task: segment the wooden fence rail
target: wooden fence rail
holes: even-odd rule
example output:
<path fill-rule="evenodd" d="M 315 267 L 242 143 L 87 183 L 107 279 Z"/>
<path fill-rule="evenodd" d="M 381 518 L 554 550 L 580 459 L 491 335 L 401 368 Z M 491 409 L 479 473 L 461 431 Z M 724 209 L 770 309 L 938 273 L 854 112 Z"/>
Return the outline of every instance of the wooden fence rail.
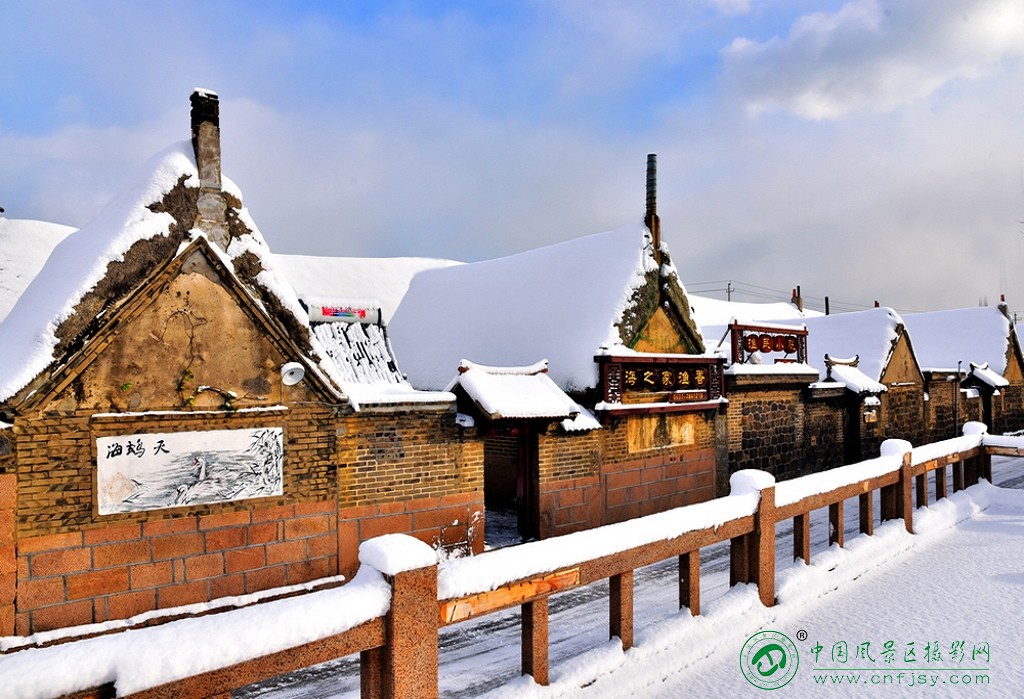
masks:
<path fill-rule="evenodd" d="M 700 550 L 715 543 L 730 541 L 730 584 L 756 583 L 763 605 L 775 605 L 776 523 L 793 519 L 793 557 L 810 564 L 810 515 L 815 510 L 828 508 L 829 543 L 843 546 L 844 503 L 857 497 L 861 533 L 872 534 L 875 526 L 874 493 L 879 491 L 879 521 L 901 519 L 912 533 L 914 508 L 928 505 L 927 477 L 932 474 L 937 499 L 947 496 L 947 468 L 952 468 L 954 492 L 991 477 L 991 455 L 1024 456 L 1024 439 L 991 439 L 970 422 L 963 437 L 911 450 L 909 443 L 893 440 L 884 444 L 881 458 L 776 484 L 770 474 L 744 471 L 733 479 L 734 492 L 743 477 L 755 484 L 752 506 L 728 509 L 741 514 L 703 526 L 693 526 L 670 537 L 610 551 L 516 578 L 514 563 L 529 557 L 508 555 L 509 571 L 499 585 L 451 594 L 439 586 L 474 568 L 493 570 L 504 549 L 467 559 L 382 572 L 391 587 L 391 605 L 387 614 L 330 637 L 136 693 L 119 695 L 112 683 L 63 697 L 76 699 L 127 696 L 137 699 L 184 697 L 228 697 L 233 689 L 349 654 L 360 653 L 360 695 L 365 699 L 429 698 L 438 696 L 438 628 L 516 606 L 521 609 L 522 672 L 541 684 L 548 683 L 548 599 L 554 594 L 605 579 L 609 581 L 609 637 L 619 639 L 624 650 L 633 645 L 633 577 L 635 569 L 675 557 L 679 566 L 679 606 L 700 615 Z M 563 551 L 595 532 L 635 532 L 627 526 L 657 526 L 654 516 L 562 537 Z M 553 539 L 514 547 L 520 553 L 538 552 Z M 711 503 L 736 503 L 741 496 L 735 492 Z M 694 511 L 707 503 L 679 509 Z"/>

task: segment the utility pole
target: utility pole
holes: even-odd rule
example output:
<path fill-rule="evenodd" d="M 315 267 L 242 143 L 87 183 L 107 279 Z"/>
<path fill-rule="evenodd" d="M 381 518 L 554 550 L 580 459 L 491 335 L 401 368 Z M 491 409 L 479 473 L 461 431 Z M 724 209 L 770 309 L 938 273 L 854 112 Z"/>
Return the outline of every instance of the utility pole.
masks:
<path fill-rule="evenodd" d="M 728 282 L 727 280 L 727 301 L 731 301 L 732 286 L 731 281 L 730 279 Z"/>

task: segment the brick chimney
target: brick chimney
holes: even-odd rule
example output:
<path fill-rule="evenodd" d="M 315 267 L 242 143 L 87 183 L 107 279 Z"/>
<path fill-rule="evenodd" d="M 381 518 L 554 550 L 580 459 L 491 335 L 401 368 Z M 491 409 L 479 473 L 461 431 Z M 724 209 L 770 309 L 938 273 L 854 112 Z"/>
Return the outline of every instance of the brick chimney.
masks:
<path fill-rule="evenodd" d="M 229 235 L 226 215 L 227 207 L 222 191 L 221 174 L 221 154 L 219 120 L 219 96 L 216 92 L 196 87 L 191 96 L 191 125 L 192 143 L 200 181 L 200 190 L 198 201 L 199 219 L 196 226 L 206 233 L 209 240 L 226 251 L 229 241 Z"/>
<path fill-rule="evenodd" d="M 661 259 L 661 251 L 660 220 L 657 214 L 657 203 L 656 182 L 657 178 L 656 167 L 656 153 L 647 155 L 646 178 L 646 210 L 644 223 L 651 230 L 655 261 L 660 265 Z"/>

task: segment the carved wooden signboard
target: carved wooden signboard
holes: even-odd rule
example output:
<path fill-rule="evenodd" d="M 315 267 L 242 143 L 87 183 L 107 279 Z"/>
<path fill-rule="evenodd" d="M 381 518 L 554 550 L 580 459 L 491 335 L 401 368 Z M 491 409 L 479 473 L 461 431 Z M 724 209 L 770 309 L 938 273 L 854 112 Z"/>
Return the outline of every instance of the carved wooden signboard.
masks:
<path fill-rule="evenodd" d="M 805 327 L 781 327 L 746 325 L 734 323 L 730 326 L 732 338 L 732 363 L 742 364 L 751 361 L 751 356 L 756 354 L 762 363 L 768 356 L 774 356 L 774 362 L 792 362 L 807 363 L 807 338 L 808 332 Z"/>
<path fill-rule="evenodd" d="M 608 404 L 634 405 L 639 404 L 670 404 L 659 406 L 663 410 L 692 410 L 707 409 L 707 403 L 717 401 L 724 396 L 723 365 L 725 360 L 719 357 L 655 355 L 638 355 L 610 357 L 600 356 L 596 359 L 601 365 L 601 387 L 604 402 Z"/>
<path fill-rule="evenodd" d="M 135 434 L 96 438 L 98 511 L 101 515 L 185 506 L 283 494 L 283 428 L 266 428 L 175 433 Z"/>

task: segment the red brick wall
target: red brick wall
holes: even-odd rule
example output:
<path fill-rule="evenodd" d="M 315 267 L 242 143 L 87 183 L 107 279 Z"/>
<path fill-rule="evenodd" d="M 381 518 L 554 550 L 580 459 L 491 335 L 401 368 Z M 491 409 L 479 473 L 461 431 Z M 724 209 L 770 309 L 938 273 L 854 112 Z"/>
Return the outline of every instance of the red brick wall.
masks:
<path fill-rule="evenodd" d="M 637 450 L 637 444 L 630 444 L 628 418 L 612 420 L 601 430 L 579 433 L 566 433 L 555 427 L 540 438 L 540 535 L 546 538 L 633 518 L 713 498 L 715 494 L 716 461 L 714 446 L 714 416 L 701 413 L 692 417 L 693 443 Z"/>
<path fill-rule="evenodd" d="M 150 610 L 201 602 L 305 582 L 337 573 L 337 516 L 333 502 L 310 502 L 207 515 L 191 515 L 23 538 L 17 545 L 18 592 L 16 625 L 18 634 L 128 617 Z"/>
<path fill-rule="evenodd" d="M 483 549 L 483 442 L 455 425 L 453 412 L 442 408 L 355 413 L 312 403 L 284 411 L 120 416 L 116 417 L 55 413 L 16 423 L 17 455 L 0 485 L 0 622 L 19 634 L 131 616 L 146 611 L 248 593 L 356 570 L 358 542 L 384 533 L 408 532 L 437 547 Z M 283 425 L 285 445 L 284 495 L 277 497 L 100 516 L 94 505 L 95 438 L 113 434 L 247 428 Z M 4 606 L 5 563 L 17 579 L 16 604 Z M 4 558 L 5 525 L 11 540 L 10 555 Z"/>
<path fill-rule="evenodd" d="M 604 499 L 601 489 L 601 478 L 596 476 L 556 481 L 543 481 L 540 486 L 540 538 L 548 538 L 596 527 L 603 523 L 603 505 Z"/>
<path fill-rule="evenodd" d="M 407 533 L 436 548 L 451 550 L 469 547 L 473 553 L 482 553 L 484 541 L 484 507 L 482 491 L 449 495 L 343 508 L 339 509 L 338 547 L 341 573 L 352 576 L 358 567 L 358 543 L 374 537 L 394 533 Z"/>
<path fill-rule="evenodd" d="M 14 512 L 16 497 L 16 475 L 3 473 L 0 477 L 0 636 L 7 636 L 15 634 L 15 601 L 17 590 L 17 564 L 16 557 Z"/>

